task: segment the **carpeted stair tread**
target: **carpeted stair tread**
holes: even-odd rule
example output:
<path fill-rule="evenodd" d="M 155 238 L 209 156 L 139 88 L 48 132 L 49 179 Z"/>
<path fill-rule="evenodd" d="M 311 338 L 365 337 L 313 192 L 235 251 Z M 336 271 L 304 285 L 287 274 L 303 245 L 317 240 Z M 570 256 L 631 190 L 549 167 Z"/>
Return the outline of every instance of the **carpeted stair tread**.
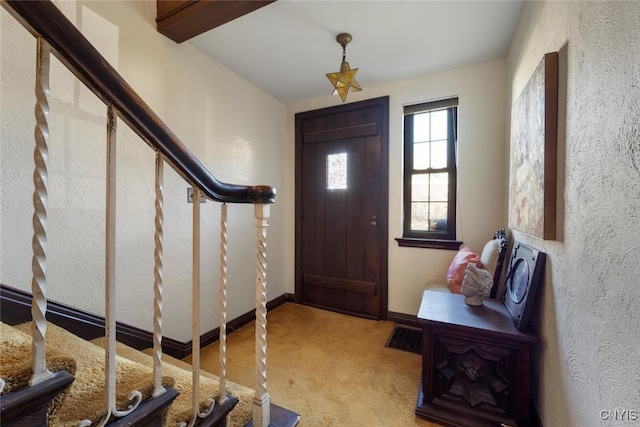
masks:
<path fill-rule="evenodd" d="M 229 426 L 245 426 L 252 416 L 252 401 L 255 393 L 253 389 L 230 381 L 227 377 L 226 382 L 227 393 L 239 399 L 239 402 L 231 413 Z M 163 353 L 162 360 L 172 365 L 185 370 L 191 373 L 193 365 Z M 219 382 L 219 377 L 201 368 L 201 375 Z M 153 355 L 153 348 L 142 350 L 142 354 Z"/>
<path fill-rule="evenodd" d="M 172 363 L 178 360 L 162 354 L 162 373 L 173 378 L 174 382 L 173 386 L 180 394 L 168 410 L 166 415 L 167 425 L 174 426 L 181 422 L 187 422 L 191 419 L 192 411 L 192 376 L 191 365 L 185 364 L 179 367 Z M 229 416 L 228 427 L 243 426 L 251 419 L 252 411 L 251 407 L 253 395 L 253 390 L 227 381 L 227 392 L 240 400 Z M 201 371 L 200 382 L 200 398 L 202 403 L 210 397 L 217 397 L 219 393 L 219 378 L 212 374 Z M 153 363 L 153 357 L 121 343 L 117 343 L 116 352 L 119 356 L 129 359 L 152 369 Z M 97 338 L 91 342 L 102 347 L 105 343 L 105 338 Z M 152 348 L 146 352 L 152 353 Z"/>
<path fill-rule="evenodd" d="M 0 322 L 0 376 L 6 383 L 0 395 L 4 395 L 27 387 L 32 374 L 32 339 L 30 335 L 4 323 Z M 76 373 L 76 364 L 74 359 L 60 352 L 54 347 L 48 344 L 46 348 L 46 367 L 51 372 L 66 371 L 72 375 Z M 54 398 L 47 411 L 47 418 L 50 419 L 56 416 L 69 390 Z"/>
<path fill-rule="evenodd" d="M 253 396 L 254 390 L 250 388 L 231 381 L 227 377 L 226 386 L 229 393 L 237 397 L 238 394 L 245 394 Z M 166 362 L 177 367 L 191 372 L 192 368 L 192 364 L 165 354 L 163 354 L 162 357 L 163 362 Z M 212 379 L 219 382 L 219 377 L 216 375 L 201 368 L 201 375 Z M 153 351 L 152 347 L 141 351 L 143 353 L 152 357 Z"/>
<path fill-rule="evenodd" d="M 32 339 L 30 333 L 28 334 L 4 323 L 0 322 L 0 376 L 6 383 L 4 388 L 0 394 L 4 395 L 27 386 L 32 373 Z M 75 374 L 76 366 L 74 359 L 61 353 L 54 347 L 48 344 L 46 352 L 46 365 L 48 370 L 52 372 L 64 370 L 73 375 Z"/>
<path fill-rule="evenodd" d="M 75 380 L 71 385 L 59 411 L 50 420 L 50 425 L 65 427 L 76 426 L 83 420 L 90 420 L 94 425 L 106 414 L 105 395 L 105 350 L 53 324 L 48 323 L 46 337 L 48 345 L 56 348 L 58 352 L 76 360 Z M 119 410 L 127 409 L 127 397 L 131 391 L 137 390 L 141 392 L 144 400 L 150 398 L 153 391 L 153 382 L 152 369 L 122 357 L 116 356 L 116 405 Z M 31 322 L 15 326 L 15 328 L 26 333 L 31 330 Z M 166 377 L 162 379 L 165 385 L 171 386 L 173 381 L 170 377 Z"/>

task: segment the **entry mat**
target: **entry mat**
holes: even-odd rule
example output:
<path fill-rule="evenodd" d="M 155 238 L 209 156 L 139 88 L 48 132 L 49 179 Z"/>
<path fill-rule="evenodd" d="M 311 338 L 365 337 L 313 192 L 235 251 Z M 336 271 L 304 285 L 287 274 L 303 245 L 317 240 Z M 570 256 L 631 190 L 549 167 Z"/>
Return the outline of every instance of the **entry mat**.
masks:
<path fill-rule="evenodd" d="M 386 347 L 393 348 L 422 355 L 422 331 L 419 329 L 396 325 L 385 346 Z"/>

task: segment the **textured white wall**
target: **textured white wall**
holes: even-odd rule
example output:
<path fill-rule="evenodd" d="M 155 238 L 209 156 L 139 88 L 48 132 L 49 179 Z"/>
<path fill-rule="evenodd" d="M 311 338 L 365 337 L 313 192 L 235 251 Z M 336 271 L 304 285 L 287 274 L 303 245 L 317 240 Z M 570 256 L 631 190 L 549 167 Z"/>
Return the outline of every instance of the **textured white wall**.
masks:
<path fill-rule="evenodd" d="M 548 253 L 548 260 L 540 313 L 534 324 L 542 341 L 535 352 L 534 395 L 544 426 L 615 426 L 636 424 L 622 419 L 625 410 L 632 411 L 640 418 L 640 354 L 637 350 L 640 339 L 640 301 L 638 261 L 640 257 L 640 2 L 552 2 L 528 2 L 511 47 L 508 59 L 509 102 L 513 104 L 545 52 L 560 51 L 562 93 L 561 108 L 566 109 L 566 125 L 559 135 L 566 140 L 566 148 L 561 147 L 560 157 L 565 159 L 559 169 L 561 183 L 559 220 L 561 227 L 558 241 L 543 241 L 515 232 L 515 238 Z"/>
<path fill-rule="evenodd" d="M 390 95 L 389 141 L 389 311 L 417 315 L 423 289 L 426 283 L 442 283 L 456 251 L 399 247 L 394 239 L 402 236 L 403 124 L 403 106 L 451 96 L 459 96 L 458 197 L 458 238 L 478 252 L 497 229 L 506 225 L 506 203 L 503 191 L 506 169 L 501 161 L 505 149 L 504 140 L 506 88 L 506 62 L 502 60 L 458 69 L 382 86 L 364 88 L 362 92 L 349 94 L 348 102 Z M 337 97 L 329 96 L 295 104 L 288 104 L 287 188 L 287 200 L 294 200 L 295 130 L 295 113 L 338 105 L 341 100 Z M 294 223 L 293 202 L 290 202 L 287 223 Z M 294 237 L 292 233 L 287 240 L 293 254 Z M 287 271 L 293 273 L 293 256 L 291 254 Z M 293 293 L 293 276 L 288 282 Z"/>
<path fill-rule="evenodd" d="M 155 1 L 64 1 L 56 3 L 211 172 L 222 181 L 243 184 L 265 184 L 285 188 L 281 164 L 285 151 L 286 106 L 186 44 L 178 45 L 155 31 Z M 49 182 L 49 298 L 103 315 L 104 251 L 105 126 L 106 107 L 54 60 L 51 69 L 51 106 Z M 1 136 L 0 251 L 0 282 L 29 291 L 31 276 L 31 214 L 35 46 L 34 38 L 1 9 Z M 118 320 L 152 331 L 153 271 L 154 153 L 121 122 L 118 127 L 117 246 Z M 191 338 L 191 205 L 186 203 L 186 183 L 168 166 L 165 171 L 165 336 L 184 341 Z M 256 262 L 255 224 L 252 205 L 229 206 L 229 318 L 237 317 L 253 309 Z M 202 284 L 203 332 L 218 326 L 219 205 L 211 202 L 202 205 Z M 269 236 L 268 298 L 279 296 L 286 292 L 284 280 L 284 210 L 280 201 L 273 206 Z"/>

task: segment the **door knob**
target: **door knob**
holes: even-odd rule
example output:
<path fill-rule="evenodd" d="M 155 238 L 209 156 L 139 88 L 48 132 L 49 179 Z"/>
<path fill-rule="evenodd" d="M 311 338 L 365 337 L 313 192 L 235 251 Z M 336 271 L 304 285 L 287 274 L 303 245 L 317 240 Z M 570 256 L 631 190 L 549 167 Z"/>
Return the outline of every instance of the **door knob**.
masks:
<path fill-rule="evenodd" d="M 370 220 L 370 225 L 371 227 L 375 227 L 377 224 L 377 220 L 376 222 L 377 217 L 374 215 L 373 214 L 371 221 Z"/>

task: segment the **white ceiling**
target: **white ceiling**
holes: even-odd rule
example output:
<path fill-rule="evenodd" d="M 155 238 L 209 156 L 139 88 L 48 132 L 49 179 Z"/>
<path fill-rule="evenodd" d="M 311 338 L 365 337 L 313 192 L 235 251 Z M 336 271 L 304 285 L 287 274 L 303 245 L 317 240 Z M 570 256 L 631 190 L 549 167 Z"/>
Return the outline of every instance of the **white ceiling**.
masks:
<path fill-rule="evenodd" d="M 369 87 L 505 57 L 516 25 L 524 4 L 523 0 L 484 1 L 378 0 L 329 1 L 325 0 L 280 0 L 187 41 L 236 73 L 285 103 L 295 102 L 331 94 L 333 89 L 325 74 L 338 71 L 343 48 L 334 39 L 339 32 L 352 33 L 353 40 L 347 47 L 347 60 L 353 68 L 359 68 L 356 78 L 364 90 Z"/>

